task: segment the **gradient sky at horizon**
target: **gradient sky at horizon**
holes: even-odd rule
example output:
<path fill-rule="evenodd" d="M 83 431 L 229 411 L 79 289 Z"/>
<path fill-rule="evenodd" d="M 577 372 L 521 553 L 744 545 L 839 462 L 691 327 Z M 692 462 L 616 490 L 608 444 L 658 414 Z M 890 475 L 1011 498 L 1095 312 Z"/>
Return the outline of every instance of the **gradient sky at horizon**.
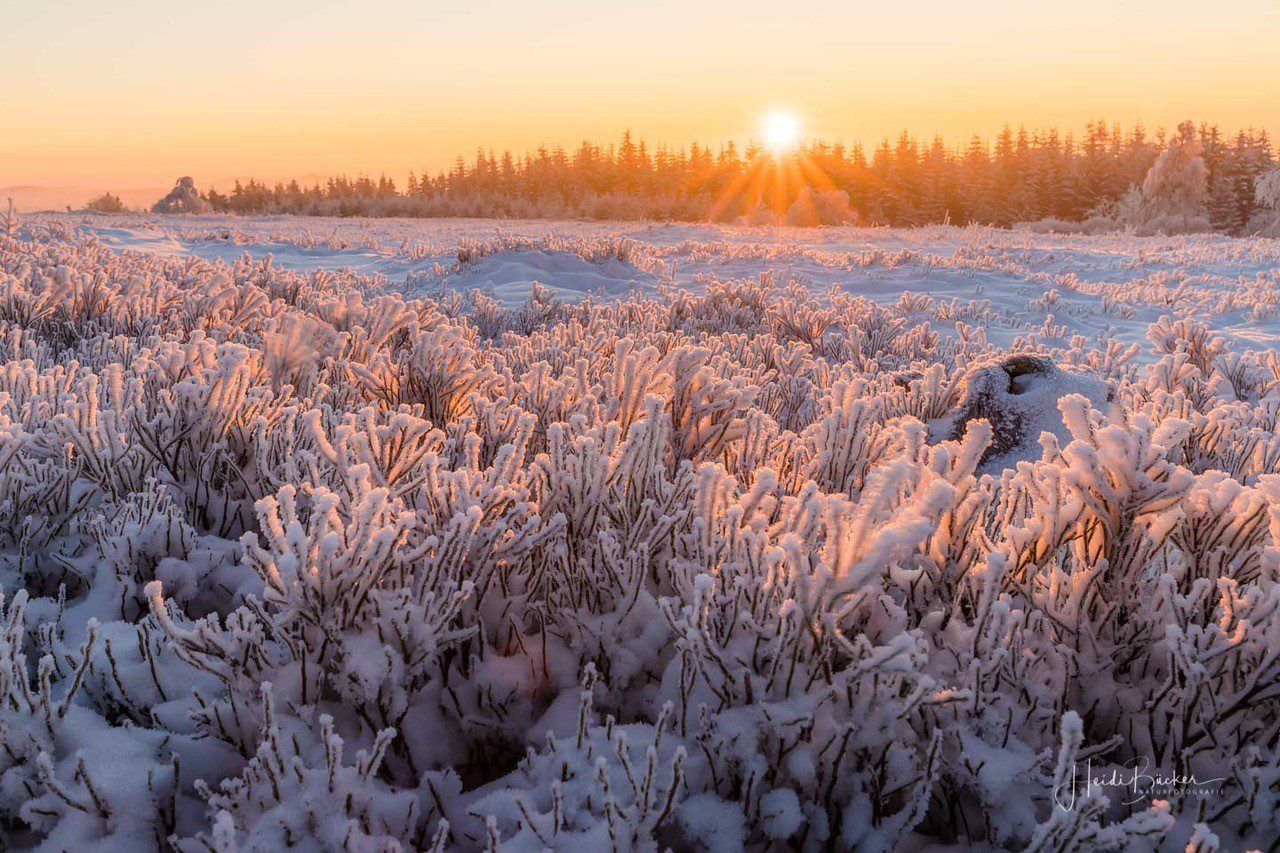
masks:
<path fill-rule="evenodd" d="M 873 144 L 904 129 L 926 139 L 938 133 L 956 145 L 975 132 L 991 137 L 1004 123 L 1077 131 L 1092 119 L 1170 127 L 1183 118 L 1280 132 L 1280 73 L 1275 72 L 1280 16 L 1277 0 L 1226 0 L 1213 6 L 1179 0 L 1079 0 L 1070 4 L 1005 0 L 884 2 L 646 2 L 627 5 L 576 0 L 449 2 L 289 0 L 225 0 L 196 7 L 167 0 L 137 0 L 127 5 L 71 0 L 45 4 L 0 0 L 4 21 L 0 42 L 0 184 L 126 189 L 168 186 L 178 174 L 193 174 L 201 187 L 251 175 L 267 179 L 384 172 L 401 182 L 409 169 L 436 171 L 480 147 L 519 152 L 550 144 L 616 140 L 625 128 L 650 142 L 716 144 L 757 134 L 759 117 L 771 108 L 786 107 L 801 115 L 806 135 Z"/>

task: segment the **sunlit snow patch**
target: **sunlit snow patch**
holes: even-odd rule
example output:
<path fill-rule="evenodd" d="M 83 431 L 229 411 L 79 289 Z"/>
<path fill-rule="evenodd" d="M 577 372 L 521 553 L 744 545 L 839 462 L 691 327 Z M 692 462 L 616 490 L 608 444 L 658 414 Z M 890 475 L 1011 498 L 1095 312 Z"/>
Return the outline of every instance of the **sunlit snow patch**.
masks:
<path fill-rule="evenodd" d="M 461 265 L 441 278 L 441 286 L 446 289 L 464 291 L 481 288 L 508 308 L 523 304 L 533 292 L 535 282 L 543 285 L 556 297 L 567 300 L 576 300 L 589 295 L 616 297 L 637 290 L 653 290 L 659 281 L 654 274 L 640 269 L 628 262 L 614 259 L 591 261 L 569 251 L 543 250 L 489 253 L 476 261 Z"/>

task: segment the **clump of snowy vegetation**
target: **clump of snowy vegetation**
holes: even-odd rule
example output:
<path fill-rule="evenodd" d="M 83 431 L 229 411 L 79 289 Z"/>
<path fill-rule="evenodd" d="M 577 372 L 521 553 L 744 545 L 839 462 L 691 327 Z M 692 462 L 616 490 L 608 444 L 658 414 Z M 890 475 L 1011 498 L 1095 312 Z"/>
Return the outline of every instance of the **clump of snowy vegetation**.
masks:
<path fill-rule="evenodd" d="M 89 200 L 85 205 L 85 210 L 97 213 L 121 213 L 127 209 L 120 197 L 109 192 Z"/>
<path fill-rule="evenodd" d="M 1016 850 L 1233 849 L 1270 844 L 1280 831 L 1280 360 L 1274 350 L 1242 350 L 1189 312 L 1265 299 L 1267 280 L 1229 296 L 1149 275 L 1136 288 L 1072 280 L 1076 292 L 1181 309 L 1149 325 L 1145 365 L 1137 347 L 1064 336 L 1054 315 L 1062 295 L 1045 276 L 1030 308 L 1042 314 L 1007 347 L 989 341 L 1003 309 L 906 293 L 890 303 L 759 277 L 707 277 L 700 291 L 568 303 L 542 292 L 511 308 L 480 292 L 411 299 L 357 275 L 114 251 L 53 219 L 22 223 L 0 241 L 0 846 L 64 850 L 631 850 L 915 850 L 931 843 Z M 868 277 L 920 259 L 911 247 L 826 258 Z M 1011 250 L 961 250 L 951 262 L 975 275 L 1017 263 Z M 648 257 L 622 241 L 577 248 L 599 260 Z M 505 243 L 463 248 L 469 254 L 518 248 Z M 742 247 L 739 260 L 787 250 Z"/>
<path fill-rule="evenodd" d="M 187 214 L 202 213 L 210 210 L 210 205 L 199 193 L 191 176 L 180 177 L 173 188 L 153 205 L 151 212 L 161 214 Z"/>

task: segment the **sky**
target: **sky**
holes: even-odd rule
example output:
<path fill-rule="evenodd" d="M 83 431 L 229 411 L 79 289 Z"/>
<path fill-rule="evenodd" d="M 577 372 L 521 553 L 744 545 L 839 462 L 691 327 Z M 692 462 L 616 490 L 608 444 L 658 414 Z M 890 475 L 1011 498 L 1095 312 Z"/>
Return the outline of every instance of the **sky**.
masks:
<path fill-rule="evenodd" d="M 197 4 L 163 0 L 129 2 L 0 0 L 0 188 L 39 187 L 51 198 L 109 189 L 133 195 L 169 187 L 178 175 L 193 175 L 202 188 L 252 176 L 272 180 L 335 174 L 435 172 L 481 147 L 519 152 L 546 145 L 616 140 L 626 128 L 651 143 L 721 142 L 751 138 L 769 109 L 794 110 L 808 136 L 874 144 L 903 130 L 960 144 L 975 132 L 990 138 L 1006 123 L 1077 131 L 1092 119 L 1170 127 L 1185 117 L 1230 128 L 1263 127 L 1280 137 L 1280 3 L 1275 0 L 1071 0 L 912 0 L 908 2 L 789 2 L 666 0 L 614 2 L 483 0 L 452 2 L 389 0 L 227 0 Z"/>

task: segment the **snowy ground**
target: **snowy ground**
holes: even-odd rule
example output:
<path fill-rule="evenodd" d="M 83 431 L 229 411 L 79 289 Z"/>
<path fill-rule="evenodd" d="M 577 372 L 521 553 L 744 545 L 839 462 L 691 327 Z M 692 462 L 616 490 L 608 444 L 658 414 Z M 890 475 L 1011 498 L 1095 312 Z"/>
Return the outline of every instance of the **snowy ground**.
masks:
<path fill-rule="evenodd" d="M 1280 821 L 1280 242 L 1261 240 L 1044 236 L 979 229 L 786 231 L 692 226 L 62 216 L 24 216 L 0 247 L 0 849 L 95 851 L 726 851 L 1195 851 L 1274 849 Z"/>
<path fill-rule="evenodd" d="M 889 305 L 906 292 L 960 305 L 962 321 L 984 327 L 991 343 L 1009 347 L 1018 337 L 1039 331 L 1042 342 L 1065 344 L 1073 335 L 1145 345 L 1146 327 L 1162 315 L 1191 316 L 1209 323 L 1231 343 L 1249 347 L 1275 347 L 1280 341 L 1280 239 L 1232 239 L 1216 235 L 1161 237 L 1047 235 L 986 228 L 859 229 L 853 228 L 771 229 L 702 225 L 654 225 L 472 220 L 371 220 L 204 216 L 179 219 L 139 215 L 102 217 L 53 214 L 48 217 L 84 229 L 115 249 L 233 261 L 245 254 L 294 270 L 343 269 L 387 278 L 387 285 L 410 293 L 483 288 L 508 307 L 523 302 L 537 281 L 564 299 L 619 296 L 633 291 L 651 295 L 667 284 L 700 294 L 708 280 L 753 278 L 766 273 L 779 283 L 794 280 L 819 293 L 835 288 Z M 620 240 L 634 243 L 634 261 L 589 262 L 571 250 L 533 246 L 497 252 L 471 264 L 458 264 L 458 246 L 470 243 L 600 243 Z M 954 330 L 954 324 L 935 316 L 928 319 L 943 332 Z"/>

